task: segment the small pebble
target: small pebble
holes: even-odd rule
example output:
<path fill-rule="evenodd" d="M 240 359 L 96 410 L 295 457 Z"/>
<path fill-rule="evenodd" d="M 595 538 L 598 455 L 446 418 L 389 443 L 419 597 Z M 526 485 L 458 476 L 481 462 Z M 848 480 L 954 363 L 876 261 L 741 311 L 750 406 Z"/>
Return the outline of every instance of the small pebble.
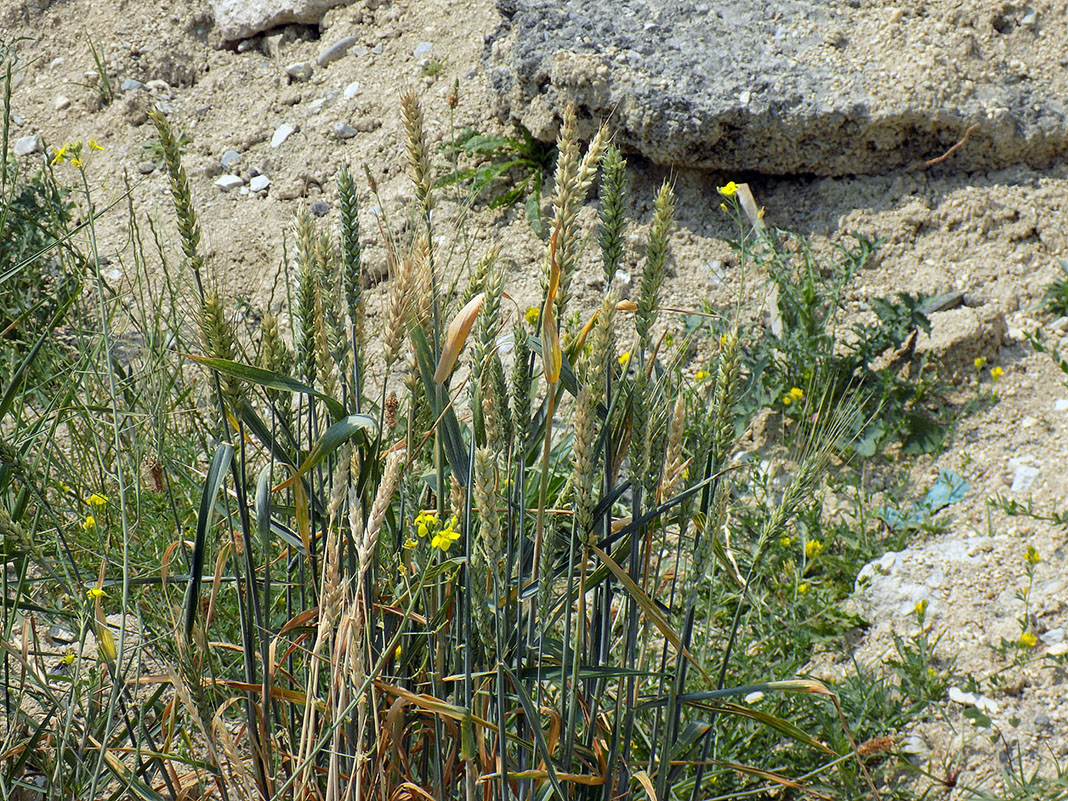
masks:
<path fill-rule="evenodd" d="M 54 107 L 57 111 L 66 109 L 72 104 L 69 98 L 63 95 L 60 95 L 55 98 Z"/>
<path fill-rule="evenodd" d="M 224 169 L 229 171 L 237 164 L 241 161 L 241 155 L 236 151 L 231 149 L 224 152 L 221 158 L 221 164 Z"/>
<path fill-rule="evenodd" d="M 348 51 L 358 40 L 353 36 L 349 36 L 337 41 L 321 51 L 317 59 L 317 63 L 320 67 L 324 67 L 330 63 L 344 57 Z"/>
<path fill-rule="evenodd" d="M 1043 728 L 1051 726 L 1052 722 L 1049 716 L 1044 713 L 1038 713 L 1034 719 L 1034 724 L 1036 728 Z"/>
<path fill-rule="evenodd" d="M 1033 485 L 1039 474 L 1039 469 L 1033 466 L 1024 465 L 1019 467 L 1015 472 L 1010 491 L 1016 493 L 1027 491 Z"/>
<path fill-rule="evenodd" d="M 244 185 L 244 180 L 238 176 L 229 174 L 222 176 L 215 181 L 215 185 L 224 193 L 229 192 L 234 189 Z"/>
<path fill-rule="evenodd" d="M 275 131 L 271 139 L 270 146 L 273 148 L 278 148 L 297 130 L 296 126 L 289 123 L 282 123 Z"/>
<path fill-rule="evenodd" d="M 49 635 L 54 642 L 67 644 L 76 641 L 76 636 L 74 632 L 61 626 L 52 626 L 49 630 Z"/>
<path fill-rule="evenodd" d="M 1054 321 L 1051 325 L 1052 329 L 1059 332 L 1064 332 L 1068 327 L 1068 316 L 1061 316 Z"/>
<path fill-rule="evenodd" d="M 352 81 L 343 89 L 343 95 L 346 100 L 351 99 L 359 92 L 360 86 L 359 81 Z"/>
<path fill-rule="evenodd" d="M 338 122 L 334 126 L 334 135 L 339 139 L 349 139 L 357 135 L 356 129 L 345 123 Z"/>
<path fill-rule="evenodd" d="M 250 180 L 249 185 L 250 192 L 258 192 L 266 190 L 270 184 L 270 180 L 267 176 L 260 174 Z"/>
<path fill-rule="evenodd" d="M 284 68 L 286 73 L 292 80 L 300 82 L 309 80 L 312 76 L 313 72 L 313 66 L 309 61 L 292 63 L 288 65 Z"/>
<path fill-rule="evenodd" d="M 143 88 L 145 86 L 142 82 L 132 78 L 126 78 L 120 86 L 121 91 L 126 92 L 135 91 Z"/>
<path fill-rule="evenodd" d="M 149 159 L 138 163 L 137 167 L 139 174 L 148 175 L 155 171 L 156 167 L 155 163 Z"/>
<path fill-rule="evenodd" d="M 418 59 L 429 56 L 433 48 L 433 43 L 423 41 L 418 44 L 413 51 L 413 56 Z"/>
<path fill-rule="evenodd" d="M 54 69 L 64 63 L 64 58 L 60 56 L 53 59 L 49 62 L 49 67 Z"/>
<path fill-rule="evenodd" d="M 1059 412 L 1062 411 L 1068 411 L 1068 399 L 1062 398 L 1055 400 L 1054 406 L 1054 410 Z"/>
<path fill-rule="evenodd" d="M 167 82 L 161 79 L 153 79 L 144 84 L 144 87 L 149 91 L 155 94 L 168 94 L 171 88 Z"/>
<path fill-rule="evenodd" d="M 307 111 L 309 115 L 314 115 L 320 113 L 327 101 L 325 97 L 314 100 L 308 104 Z"/>
<path fill-rule="evenodd" d="M 329 211 L 329 205 L 323 201 L 316 201 L 311 204 L 310 209 L 313 214 L 318 217 L 325 216 Z"/>
<path fill-rule="evenodd" d="M 21 156 L 29 155 L 39 151 L 41 147 L 41 141 L 39 136 L 33 135 L 18 138 L 15 142 L 14 147 L 14 156 Z"/>

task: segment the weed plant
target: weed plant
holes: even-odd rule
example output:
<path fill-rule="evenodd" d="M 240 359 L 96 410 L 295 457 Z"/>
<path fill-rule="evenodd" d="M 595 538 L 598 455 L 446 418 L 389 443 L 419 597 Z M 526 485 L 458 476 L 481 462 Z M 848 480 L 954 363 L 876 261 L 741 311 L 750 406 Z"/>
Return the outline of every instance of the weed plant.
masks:
<path fill-rule="evenodd" d="M 47 798 L 226 798 L 701 799 L 813 789 L 852 798 L 873 797 L 884 750 L 858 751 L 857 734 L 875 742 L 901 721 L 870 678 L 856 678 L 842 701 L 828 685 L 800 675 L 816 646 L 856 623 L 834 610 L 848 586 L 852 554 L 872 555 L 880 545 L 869 515 L 855 532 L 826 529 L 818 499 L 826 468 L 839 466 L 863 420 L 862 403 L 842 401 L 846 377 L 826 342 L 798 397 L 792 458 L 775 482 L 733 457 L 752 387 L 794 384 L 785 361 L 754 377 L 738 308 L 724 310 L 707 379 L 696 383 L 666 339 L 659 299 L 670 250 L 674 194 L 666 183 L 656 195 L 636 297 L 628 301 L 613 279 L 627 225 L 623 159 L 601 130 L 583 151 L 571 111 L 563 120 L 543 262 L 544 293 L 536 323 L 512 316 L 496 246 L 455 270 L 446 260 L 432 212 L 439 201 L 420 106 L 409 94 L 401 101 L 414 200 L 404 237 L 379 218 L 387 248 L 388 300 L 369 342 L 356 179 L 345 167 L 337 173 L 341 228 L 331 235 L 302 211 L 295 220 L 291 303 L 266 315 L 252 337 L 238 331 L 200 250 L 200 223 L 175 134 L 165 117 L 152 114 L 173 197 L 181 265 L 173 265 L 168 233 L 128 206 L 133 244 L 123 263 L 136 296 L 132 304 L 101 278 L 92 225 L 86 229 L 85 321 L 77 349 L 29 349 L 0 394 L 0 527 L 4 531 L 3 672 L 5 719 L 0 793 L 41 786 Z M 607 278 L 599 309 L 572 326 L 571 283 L 584 248 L 596 241 Z M 599 173 L 602 190 L 598 235 L 579 229 L 578 212 Z M 740 233 L 740 253 L 775 253 L 776 239 L 754 221 Z M 26 392 L 29 368 L 44 370 L 52 394 Z M 92 202 L 80 160 L 81 203 Z"/>

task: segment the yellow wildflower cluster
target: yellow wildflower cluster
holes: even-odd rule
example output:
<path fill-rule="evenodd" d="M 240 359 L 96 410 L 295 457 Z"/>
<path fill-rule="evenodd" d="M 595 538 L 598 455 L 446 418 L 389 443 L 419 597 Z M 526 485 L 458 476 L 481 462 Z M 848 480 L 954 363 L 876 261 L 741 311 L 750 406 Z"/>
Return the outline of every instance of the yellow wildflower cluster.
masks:
<path fill-rule="evenodd" d="M 430 537 L 430 547 L 447 553 L 452 544 L 460 538 L 460 534 L 456 529 L 458 522 L 457 517 L 452 517 L 443 528 L 436 513 L 430 512 L 421 512 L 414 521 L 416 532 L 419 538 Z M 417 546 L 417 542 L 409 537 L 404 544 L 404 548 L 413 548 Z"/>
<path fill-rule="evenodd" d="M 91 515 L 89 515 L 82 521 L 81 526 L 84 531 L 89 531 L 95 528 L 96 524 L 95 518 Z"/>
<path fill-rule="evenodd" d="M 50 162 L 51 166 L 59 165 L 69 161 L 71 165 L 76 168 L 84 167 L 81 157 L 83 149 L 83 143 L 79 140 L 68 142 L 61 146 L 56 152 Z M 103 147 L 97 143 L 95 139 L 90 138 L 88 144 L 89 150 L 103 150 Z"/>
<path fill-rule="evenodd" d="M 806 542 L 804 547 L 804 551 L 806 558 L 813 559 L 821 553 L 825 546 L 818 540 L 814 539 Z"/>
<path fill-rule="evenodd" d="M 802 389 L 798 387 L 792 387 L 789 391 L 783 398 L 782 401 L 784 406 L 788 406 L 794 403 L 800 402 L 804 398 L 804 393 Z"/>
<path fill-rule="evenodd" d="M 1025 559 L 1029 565 L 1033 566 L 1042 561 L 1042 557 L 1033 546 L 1029 545 L 1026 550 Z"/>
<path fill-rule="evenodd" d="M 1031 631 L 1027 631 L 1022 633 L 1019 639 L 1019 646 L 1022 648 L 1030 649 L 1035 647 L 1038 642 L 1037 637 Z"/>
<path fill-rule="evenodd" d="M 622 367 L 626 367 L 629 361 L 631 356 L 629 352 L 623 352 L 618 358 L 618 362 Z"/>
<path fill-rule="evenodd" d="M 737 193 L 738 185 L 733 181 L 729 181 L 724 186 L 718 187 L 719 193 L 726 197 L 732 197 Z"/>
<path fill-rule="evenodd" d="M 705 370 L 699 370 L 695 375 L 695 380 L 699 382 L 706 380 L 710 378 L 710 373 Z"/>
<path fill-rule="evenodd" d="M 86 503 L 94 509 L 99 510 L 105 507 L 108 501 L 107 496 L 95 492 L 86 499 Z"/>
<path fill-rule="evenodd" d="M 530 306 L 525 310 L 524 317 L 525 321 L 532 326 L 537 325 L 540 318 L 540 310 L 535 306 Z"/>

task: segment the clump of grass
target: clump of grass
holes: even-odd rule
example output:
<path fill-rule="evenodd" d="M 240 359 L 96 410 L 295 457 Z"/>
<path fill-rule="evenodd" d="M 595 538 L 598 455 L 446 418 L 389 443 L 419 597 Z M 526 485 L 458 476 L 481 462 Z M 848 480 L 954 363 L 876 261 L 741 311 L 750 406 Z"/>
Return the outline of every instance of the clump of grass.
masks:
<path fill-rule="evenodd" d="M 401 108 L 415 199 L 404 237 L 380 219 L 390 282 L 378 331 L 367 326 L 357 184 L 347 169 L 338 172 L 341 229 L 328 233 L 303 211 L 295 217 L 294 297 L 249 333 L 235 330 L 199 245 L 200 225 L 172 124 L 153 114 L 174 199 L 181 267 L 173 279 L 163 235 L 153 228 L 165 291 L 154 295 L 140 236 L 128 260 L 144 294 L 135 310 L 98 284 L 98 331 L 86 331 L 78 353 L 50 365 L 50 382 L 78 376 L 57 405 L 40 404 L 11 383 L 0 397 L 0 423 L 16 434 L 0 451 L 0 524 L 18 577 L 5 593 L 3 650 L 17 695 L 5 753 L 18 755 L 9 776 L 45 775 L 65 798 L 127 793 L 147 798 L 205 794 L 266 798 L 611 798 L 644 794 L 680 799 L 762 792 L 795 786 L 783 771 L 796 768 L 860 797 L 877 795 L 831 687 L 797 675 L 811 651 L 810 602 L 842 584 L 814 514 L 823 474 L 845 456 L 862 413 L 817 366 L 798 404 L 796 451 L 788 480 L 773 490 L 735 456 L 747 397 L 749 335 L 736 309 L 723 311 L 706 383 L 689 381 L 686 366 L 659 346 L 667 321 L 659 298 L 671 252 L 673 189 L 665 184 L 656 195 L 636 301 L 625 300 L 614 278 L 626 225 L 626 166 L 603 130 L 583 149 L 571 109 L 561 130 L 537 324 L 513 312 L 498 244 L 461 266 L 448 263 L 432 211 L 440 201 L 419 99 L 409 93 Z M 35 613 L 66 621 L 78 632 L 67 683 L 56 689 L 44 649 L 30 657 L 11 643 L 15 627 Z M 569 329 L 570 289 L 585 247 L 597 241 L 606 288 L 587 324 Z M 125 369 L 104 357 L 118 321 L 140 331 L 144 345 Z M 603 188 L 598 240 L 580 224 L 580 211 L 598 174 Z M 156 479 L 142 487 L 135 477 L 147 456 L 161 465 Z M 143 660 L 162 661 L 157 684 L 139 683 Z M 773 699 L 765 709 L 737 702 L 755 692 Z M 113 622 L 115 612 L 136 626 L 137 638 Z M 196 328 L 181 319 L 189 307 L 199 310 Z M 54 748 L 35 747 L 55 728 Z"/>

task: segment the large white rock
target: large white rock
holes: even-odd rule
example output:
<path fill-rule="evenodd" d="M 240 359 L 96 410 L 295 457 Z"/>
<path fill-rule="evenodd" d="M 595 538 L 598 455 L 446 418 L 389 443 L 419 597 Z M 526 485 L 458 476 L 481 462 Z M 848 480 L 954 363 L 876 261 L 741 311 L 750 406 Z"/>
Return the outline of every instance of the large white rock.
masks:
<path fill-rule="evenodd" d="M 348 3 L 352 0 L 211 0 L 216 24 L 224 39 L 230 41 L 245 39 L 273 27 L 290 23 L 317 24 L 328 8 Z"/>

